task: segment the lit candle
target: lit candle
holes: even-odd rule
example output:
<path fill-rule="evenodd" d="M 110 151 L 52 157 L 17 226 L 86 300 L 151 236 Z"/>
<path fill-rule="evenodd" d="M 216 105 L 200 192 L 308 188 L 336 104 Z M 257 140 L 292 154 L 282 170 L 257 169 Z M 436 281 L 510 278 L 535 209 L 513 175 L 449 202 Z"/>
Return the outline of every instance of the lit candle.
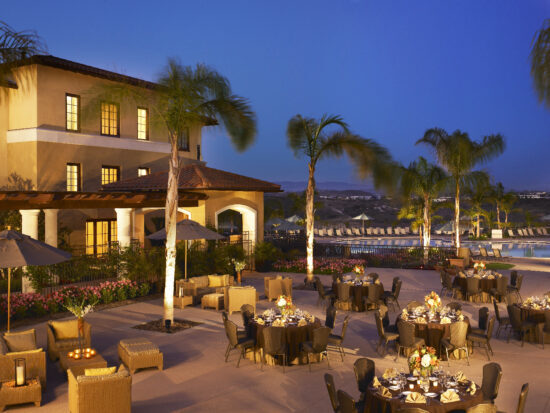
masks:
<path fill-rule="evenodd" d="M 74 359 L 78 360 L 79 358 L 80 360 L 80 356 L 81 357 L 79 353 L 77 353 L 74 355 Z"/>
<path fill-rule="evenodd" d="M 86 348 L 86 351 L 85 349 L 86 353 L 90 353 L 91 349 L 90 348 Z"/>
<path fill-rule="evenodd" d="M 92 356 L 96 354 L 96 351 L 93 349 L 91 349 L 90 353 Z"/>
<path fill-rule="evenodd" d="M 90 359 L 92 357 L 90 353 L 86 353 L 85 356 L 85 358 Z"/>
<path fill-rule="evenodd" d="M 414 385 L 413 384 L 409 384 L 409 389 L 412 390 L 414 389 Z"/>
<path fill-rule="evenodd" d="M 82 351 L 80 349 L 76 349 L 75 352 L 77 354 L 78 354 Z"/>
<path fill-rule="evenodd" d="M 25 367 L 23 366 L 16 366 L 16 385 L 20 386 L 25 384 Z"/>
<path fill-rule="evenodd" d="M 74 356 L 74 352 L 69 352 L 68 355 L 69 358 L 73 358 Z"/>

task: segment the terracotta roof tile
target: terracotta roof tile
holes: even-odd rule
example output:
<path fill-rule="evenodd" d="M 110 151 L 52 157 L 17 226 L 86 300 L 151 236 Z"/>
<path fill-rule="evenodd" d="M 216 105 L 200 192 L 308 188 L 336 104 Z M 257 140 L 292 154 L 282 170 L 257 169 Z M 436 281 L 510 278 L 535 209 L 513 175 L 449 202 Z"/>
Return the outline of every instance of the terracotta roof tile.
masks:
<path fill-rule="evenodd" d="M 200 164 L 192 164 L 181 167 L 179 179 L 179 190 L 234 190 L 268 192 L 281 192 L 280 185 L 217 169 L 207 167 Z M 109 184 L 102 187 L 102 191 L 130 191 L 134 190 L 145 191 L 165 191 L 167 186 L 168 178 L 168 171 L 163 171 L 140 177 L 120 181 Z"/>

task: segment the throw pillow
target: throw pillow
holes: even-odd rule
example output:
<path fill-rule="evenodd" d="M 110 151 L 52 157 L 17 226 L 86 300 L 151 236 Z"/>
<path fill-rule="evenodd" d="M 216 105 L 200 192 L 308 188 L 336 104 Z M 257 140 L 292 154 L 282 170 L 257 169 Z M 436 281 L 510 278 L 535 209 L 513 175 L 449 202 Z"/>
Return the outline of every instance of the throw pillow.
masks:
<path fill-rule="evenodd" d="M 4 355 L 9 351 L 5 341 L 1 336 L 0 338 L 0 355 Z"/>
<path fill-rule="evenodd" d="M 209 287 L 215 288 L 216 287 L 223 287 L 223 276 L 212 275 L 208 275 L 209 285 Z"/>
<path fill-rule="evenodd" d="M 84 371 L 84 375 L 87 376 L 100 376 L 114 374 L 116 371 L 116 367 L 108 367 L 104 368 L 93 368 L 85 369 Z"/>
<path fill-rule="evenodd" d="M 17 352 L 11 352 L 7 353 L 12 357 L 16 357 L 14 356 L 20 355 L 24 356 L 25 355 L 42 353 L 43 352 L 43 348 L 38 348 L 36 349 L 23 351 Z"/>
<path fill-rule="evenodd" d="M 14 333 L 4 333 L 4 339 L 10 352 L 18 352 L 23 351 L 34 350 L 37 348 L 36 343 L 36 338 L 35 329 L 31 329 L 26 331 Z"/>
<path fill-rule="evenodd" d="M 67 339 L 78 338 L 78 319 L 67 321 L 50 321 L 50 324 L 53 329 L 56 339 L 62 340 Z"/>

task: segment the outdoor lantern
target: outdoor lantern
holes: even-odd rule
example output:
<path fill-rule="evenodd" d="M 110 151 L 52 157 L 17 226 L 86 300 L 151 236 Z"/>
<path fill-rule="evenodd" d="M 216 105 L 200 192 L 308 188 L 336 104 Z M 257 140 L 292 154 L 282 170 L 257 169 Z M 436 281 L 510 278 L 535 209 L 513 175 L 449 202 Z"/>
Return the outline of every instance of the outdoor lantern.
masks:
<path fill-rule="evenodd" d="M 171 320 L 170 319 L 166 319 L 165 322 L 165 328 L 167 332 L 170 332 L 171 322 Z"/>
<path fill-rule="evenodd" d="M 18 358 L 14 360 L 15 366 L 15 386 L 24 386 L 26 383 L 26 362 L 24 358 Z"/>

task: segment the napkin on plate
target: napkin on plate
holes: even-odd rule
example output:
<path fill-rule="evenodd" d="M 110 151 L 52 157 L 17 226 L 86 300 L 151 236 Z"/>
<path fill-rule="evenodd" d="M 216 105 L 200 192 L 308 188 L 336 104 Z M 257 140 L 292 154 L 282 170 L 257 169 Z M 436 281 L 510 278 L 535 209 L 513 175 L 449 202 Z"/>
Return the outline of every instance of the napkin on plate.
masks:
<path fill-rule="evenodd" d="M 379 285 L 380 285 L 380 280 L 378 279 L 373 283 Z"/>
<path fill-rule="evenodd" d="M 491 274 L 487 276 L 487 279 L 491 280 L 495 279 L 494 275 Z"/>
<path fill-rule="evenodd" d="M 265 323 L 264 319 L 262 318 L 258 318 L 255 320 L 257 324 L 262 325 L 266 324 Z"/>
<path fill-rule="evenodd" d="M 382 396 L 386 398 L 392 398 L 393 396 L 389 389 L 383 386 L 380 386 L 378 390 L 378 393 Z"/>
<path fill-rule="evenodd" d="M 375 376 L 372 381 L 372 387 L 377 388 L 378 388 L 382 385 L 381 384 L 377 377 Z"/>
<path fill-rule="evenodd" d="M 479 274 L 475 274 L 473 277 L 473 278 L 480 279 L 481 278 Z"/>
<path fill-rule="evenodd" d="M 441 318 L 440 323 L 443 324 L 449 324 L 451 323 L 451 319 L 450 318 L 445 316 L 446 317 Z"/>
<path fill-rule="evenodd" d="M 383 378 L 387 380 L 392 378 L 396 376 L 398 373 L 396 369 L 394 368 L 390 368 L 386 369 L 383 375 Z"/>
<path fill-rule="evenodd" d="M 277 327 L 284 327 L 284 321 L 283 323 L 282 319 L 275 319 L 272 324 L 272 326 Z"/>
<path fill-rule="evenodd" d="M 471 382 L 471 384 L 467 391 L 473 396 L 473 394 L 474 396 L 477 390 L 476 384 L 473 382 Z"/>
<path fill-rule="evenodd" d="M 462 278 L 466 278 L 466 275 L 463 273 L 465 272 L 459 271 L 459 277 Z"/>
<path fill-rule="evenodd" d="M 427 322 L 425 318 L 424 317 L 420 317 L 416 319 L 416 323 L 422 324 L 426 324 Z"/>
<path fill-rule="evenodd" d="M 442 393 L 440 397 L 440 401 L 443 403 L 447 403 L 460 401 L 460 398 L 457 393 L 451 390 L 448 390 L 443 393 Z"/>
<path fill-rule="evenodd" d="M 462 371 L 458 371 L 455 375 L 454 377 L 456 381 L 460 383 L 464 383 L 468 380 L 464 373 Z"/>
<path fill-rule="evenodd" d="M 464 315 L 461 314 L 457 316 L 458 320 L 459 321 L 464 321 Z"/>
<path fill-rule="evenodd" d="M 409 393 L 406 398 L 406 403 L 426 403 L 426 398 L 421 394 L 417 392 L 411 392 L 413 393 Z"/>
<path fill-rule="evenodd" d="M 305 326 L 307 325 L 307 321 L 304 319 L 300 319 L 298 323 L 298 326 L 303 327 L 301 326 Z"/>

